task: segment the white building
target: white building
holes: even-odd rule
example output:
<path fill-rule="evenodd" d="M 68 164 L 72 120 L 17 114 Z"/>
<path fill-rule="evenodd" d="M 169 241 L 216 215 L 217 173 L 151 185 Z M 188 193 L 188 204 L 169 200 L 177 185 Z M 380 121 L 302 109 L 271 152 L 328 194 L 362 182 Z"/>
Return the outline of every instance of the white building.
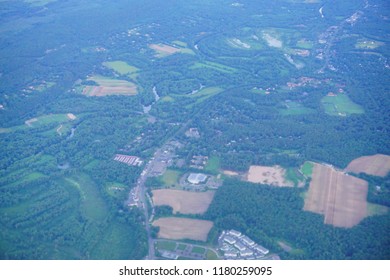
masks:
<path fill-rule="evenodd" d="M 240 237 L 242 234 L 239 232 L 235 230 L 231 230 L 230 229 L 229 234 L 236 237 Z"/>
<path fill-rule="evenodd" d="M 236 242 L 234 245 L 238 250 L 243 251 L 248 248 L 240 242 Z"/>
<path fill-rule="evenodd" d="M 254 249 L 264 255 L 268 254 L 269 252 L 269 250 L 259 245 L 256 245 L 254 248 Z"/>
<path fill-rule="evenodd" d="M 192 173 L 188 176 L 187 180 L 189 183 L 197 185 L 197 184 L 204 183 L 207 179 L 207 175 L 200 173 Z"/>
<path fill-rule="evenodd" d="M 252 246 L 256 243 L 248 237 L 246 236 L 242 236 L 241 241 L 242 239 L 243 243 L 249 246 Z"/>
<path fill-rule="evenodd" d="M 232 245 L 236 243 L 236 240 L 233 238 L 229 236 L 225 236 L 223 240 L 225 241 L 223 242 L 225 242 Z"/>
<path fill-rule="evenodd" d="M 253 256 L 253 251 L 249 249 L 246 249 L 242 251 L 241 250 L 240 255 L 243 257 L 249 257 Z"/>

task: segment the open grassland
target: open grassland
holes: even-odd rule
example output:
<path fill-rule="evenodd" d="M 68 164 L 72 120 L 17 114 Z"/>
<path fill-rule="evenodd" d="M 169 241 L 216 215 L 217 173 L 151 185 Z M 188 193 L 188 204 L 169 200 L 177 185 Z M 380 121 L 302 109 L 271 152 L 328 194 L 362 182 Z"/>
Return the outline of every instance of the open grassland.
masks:
<path fill-rule="evenodd" d="M 349 164 L 345 170 L 349 172 L 360 173 L 365 173 L 371 175 L 379 176 L 384 177 L 389 173 L 390 169 L 390 156 L 381 154 L 377 154 L 372 156 L 365 156 L 355 159 Z"/>
<path fill-rule="evenodd" d="M 202 241 L 207 241 L 207 236 L 213 225 L 211 221 L 192 219 L 171 217 L 169 218 L 161 218 L 153 222 L 153 226 L 157 226 L 161 228 L 158 234 L 158 238 L 175 239 L 173 240 L 188 239 Z"/>
<path fill-rule="evenodd" d="M 213 156 L 209 158 L 205 167 L 205 171 L 213 173 L 218 173 L 220 166 L 220 158 L 216 156 Z"/>
<path fill-rule="evenodd" d="M 355 47 L 355 48 L 360 49 L 375 49 L 377 48 L 385 45 L 386 44 L 382 42 L 365 39 L 360 39 L 356 42 Z"/>
<path fill-rule="evenodd" d="M 311 177 L 313 172 L 314 164 L 314 163 L 307 161 L 302 165 L 301 170 L 302 174 L 307 177 Z"/>
<path fill-rule="evenodd" d="M 80 206 L 81 214 L 86 218 L 92 221 L 103 221 L 106 217 L 109 210 L 100 195 L 99 190 L 95 184 L 90 178 L 89 176 L 80 173 L 74 176 L 66 178 L 64 182 L 68 183 L 69 186 L 77 189 L 79 193 L 81 205 Z"/>
<path fill-rule="evenodd" d="M 179 178 L 181 174 L 179 171 L 168 169 L 163 175 L 161 179 L 165 186 L 172 187 L 177 187 L 179 186 L 178 181 L 179 183 Z"/>
<path fill-rule="evenodd" d="M 365 181 L 352 176 L 349 176 L 329 166 L 314 163 L 313 174 L 309 189 L 305 199 L 304 210 L 313 212 L 324 215 L 324 223 L 333 225 L 339 227 L 345 227 L 349 228 L 358 224 L 361 220 L 367 216 L 367 203 L 368 183 Z"/>
<path fill-rule="evenodd" d="M 172 207 L 174 213 L 189 214 L 202 214 L 206 212 L 213 199 L 215 193 L 214 191 L 200 192 L 193 192 L 178 190 L 162 189 L 152 191 L 153 195 L 153 201 L 156 206 L 167 205 Z"/>
<path fill-rule="evenodd" d="M 184 96 L 184 97 L 193 99 L 196 101 L 188 105 L 186 105 L 186 108 L 189 108 L 197 104 L 201 103 L 210 98 L 222 92 L 225 89 L 218 87 L 206 87 L 193 94 L 187 95 Z M 183 95 L 175 95 L 180 97 Z"/>
<path fill-rule="evenodd" d="M 282 115 L 287 115 L 285 116 L 292 115 L 298 115 L 314 113 L 315 111 L 315 110 L 308 108 L 304 107 L 302 104 L 295 102 L 287 102 L 283 103 L 283 105 L 284 108 L 279 109 L 279 113 Z"/>
<path fill-rule="evenodd" d="M 352 114 L 360 114 L 364 113 L 364 109 L 359 105 L 355 103 L 345 94 L 340 94 L 336 96 L 327 96 L 323 97 L 321 101 L 323 105 L 325 112 L 330 115 L 337 116 L 346 116 Z"/>
<path fill-rule="evenodd" d="M 202 62 L 197 62 L 193 64 L 190 68 L 191 69 L 199 69 L 206 68 L 218 71 L 224 73 L 231 74 L 237 71 L 237 69 L 218 63 L 209 61 L 206 61 Z"/>
<path fill-rule="evenodd" d="M 294 184 L 286 179 L 286 170 L 279 166 L 257 166 L 251 165 L 247 175 L 247 181 L 254 183 L 266 184 L 268 185 L 280 187 L 283 186 L 292 187 Z"/>
<path fill-rule="evenodd" d="M 103 65 L 109 68 L 122 75 L 133 74 L 138 72 L 139 70 L 138 68 L 130 65 L 123 61 L 111 61 L 109 62 L 104 62 Z"/>
<path fill-rule="evenodd" d="M 54 114 L 44 115 L 30 119 L 25 121 L 24 125 L 22 125 L 6 128 L 0 128 L 0 133 L 5 133 L 32 128 L 38 128 L 47 125 L 55 124 L 56 123 L 60 125 L 65 124 L 76 119 L 77 117 L 73 114 L 69 113 L 67 114 Z"/>
<path fill-rule="evenodd" d="M 121 80 L 100 76 L 94 76 L 87 79 L 95 82 L 99 85 L 97 86 L 85 86 L 82 93 L 87 96 L 97 96 L 118 95 L 134 95 L 138 93 L 137 86 L 133 83 L 125 80 Z"/>

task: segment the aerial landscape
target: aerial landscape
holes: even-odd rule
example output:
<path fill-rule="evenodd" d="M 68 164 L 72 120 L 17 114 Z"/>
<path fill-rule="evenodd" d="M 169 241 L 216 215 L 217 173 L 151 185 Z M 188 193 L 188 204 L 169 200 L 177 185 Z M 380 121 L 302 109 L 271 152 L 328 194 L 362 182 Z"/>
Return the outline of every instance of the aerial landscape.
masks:
<path fill-rule="evenodd" d="M 390 12 L 390 3 L 386 0 L 185 0 L 116 0 L 0 0 L 0 259 L 57 260 L 164 260 L 260 260 L 321 259 L 325 260 L 372 259 L 390 259 Z"/>

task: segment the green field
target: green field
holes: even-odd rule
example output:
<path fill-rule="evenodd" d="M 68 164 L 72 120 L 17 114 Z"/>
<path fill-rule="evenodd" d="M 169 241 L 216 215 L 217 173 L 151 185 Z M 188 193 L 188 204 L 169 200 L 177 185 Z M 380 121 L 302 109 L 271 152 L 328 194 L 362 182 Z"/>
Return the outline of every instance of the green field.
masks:
<path fill-rule="evenodd" d="M 225 65 L 218 63 L 209 61 L 205 61 L 203 62 L 197 62 L 193 64 L 190 68 L 191 69 L 198 69 L 207 68 L 219 71 L 225 73 L 231 74 L 237 71 L 237 69 Z"/>
<path fill-rule="evenodd" d="M 204 252 L 207 250 L 202 247 L 194 246 L 192 249 L 192 253 L 202 254 L 206 253 Z"/>
<path fill-rule="evenodd" d="M 206 87 L 194 94 L 189 95 L 185 95 L 186 98 L 190 98 L 195 99 L 197 100 L 193 103 L 189 105 L 186 105 L 186 108 L 189 108 L 197 104 L 201 103 L 209 98 L 222 92 L 225 89 L 218 87 Z"/>
<path fill-rule="evenodd" d="M 302 165 L 301 170 L 301 172 L 307 177 L 311 177 L 313 170 L 314 164 L 311 162 L 307 161 Z"/>
<path fill-rule="evenodd" d="M 106 184 L 106 190 L 109 195 L 116 198 L 121 198 L 126 199 L 124 198 L 127 194 L 128 187 L 126 185 L 116 182 L 111 182 Z"/>
<path fill-rule="evenodd" d="M 84 174 L 78 174 L 64 180 L 71 186 L 77 189 L 81 198 L 80 203 L 81 203 L 80 207 L 82 215 L 88 219 L 92 221 L 98 222 L 102 222 L 107 216 L 108 210 L 107 206 L 102 199 L 98 189 L 94 182 L 88 176 Z"/>
<path fill-rule="evenodd" d="M 364 109 L 359 105 L 355 103 L 345 94 L 340 94 L 336 96 L 327 96 L 323 97 L 321 101 L 324 109 L 327 114 L 334 116 L 346 116 L 352 114 L 360 114 L 364 113 Z"/>
<path fill-rule="evenodd" d="M 130 65 L 123 61 L 111 61 L 109 62 L 104 62 L 103 65 L 109 68 L 122 75 L 133 74 L 138 72 L 139 70 L 138 68 Z"/>
<path fill-rule="evenodd" d="M 157 250 L 161 250 L 174 251 L 176 248 L 176 242 L 166 241 L 158 241 L 154 243 L 156 244 L 155 245 Z"/>
<path fill-rule="evenodd" d="M 173 170 L 168 169 L 163 175 L 162 178 L 162 180 L 165 186 L 173 187 L 177 187 L 179 186 L 178 182 L 181 174 L 179 171 Z"/>
<path fill-rule="evenodd" d="M 211 156 L 213 157 L 210 157 L 205 167 L 205 171 L 213 173 L 218 173 L 220 166 L 220 158 L 216 156 Z"/>
<path fill-rule="evenodd" d="M 315 110 L 308 108 L 304 107 L 302 104 L 295 102 L 286 102 L 282 105 L 286 108 L 283 108 L 279 109 L 280 114 L 288 116 L 289 115 L 297 115 L 314 113 L 315 111 Z"/>
<path fill-rule="evenodd" d="M 312 49 L 313 47 L 313 42 L 302 39 L 300 40 L 296 43 L 296 47 L 304 49 Z"/>
<path fill-rule="evenodd" d="M 371 203 L 367 203 L 367 211 L 369 216 L 378 215 L 385 215 L 389 212 L 389 208 L 385 206 L 377 204 Z"/>
<path fill-rule="evenodd" d="M 303 176 L 299 173 L 297 169 L 293 168 L 287 168 L 286 170 L 286 174 L 285 176 L 286 180 L 287 180 L 294 183 L 294 186 L 296 187 L 298 186 L 300 182 L 304 181 L 304 180 Z"/>
<path fill-rule="evenodd" d="M 216 253 L 212 250 L 208 249 L 206 253 L 206 259 L 209 260 L 216 260 L 220 259 Z"/>

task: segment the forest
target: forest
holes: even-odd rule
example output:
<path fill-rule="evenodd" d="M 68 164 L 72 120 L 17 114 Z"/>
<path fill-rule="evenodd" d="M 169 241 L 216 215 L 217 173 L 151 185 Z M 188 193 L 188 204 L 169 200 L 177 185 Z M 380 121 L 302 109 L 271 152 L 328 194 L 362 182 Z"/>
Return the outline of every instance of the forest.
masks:
<path fill-rule="evenodd" d="M 240 7 L 224 0 L 160 1 L 156 0 L 36 1 L 0 1 L 0 237 L 0 259 L 144 259 L 148 246 L 144 215 L 140 209 L 127 207 L 126 200 L 148 161 L 167 140 L 173 138 L 185 145 L 176 154 L 188 163 L 194 154 L 217 158 L 219 166 L 208 172 L 217 175 L 225 170 L 244 172 L 251 165 L 280 165 L 287 168 L 298 168 L 305 161 L 323 162 L 342 168 L 357 157 L 379 153 L 390 155 L 389 134 L 389 40 L 384 11 L 388 4 L 383 0 L 371 0 L 367 8 L 364 0 L 346 1 L 323 0 L 313 3 L 286 0 L 266 1 L 243 0 Z M 346 230 L 323 225 L 320 215 L 302 211 L 302 189 L 278 189 L 241 182 L 226 178 L 204 218 L 215 221 L 217 231 L 233 227 L 246 233 L 285 258 L 326 259 L 389 259 L 389 214 L 369 217 L 356 227 Z M 389 206 L 389 179 L 359 174 L 369 185 L 368 201 Z M 118 81 L 134 84 L 136 93 L 129 95 L 112 94 L 92 96 L 84 94 L 87 87 L 105 88 L 112 91 Z M 145 163 L 141 166 L 130 166 L 112 160 L 116 154 L 136 155 Z M 296 249 L 291 253 L 281 252 L 276 240 L 287 242 Z M 200 138 L 188 137 L 183 133 L 190 127 L 199 129 Z M 171 208 L 157 207 L 156 217 L 170 216 Z M 173 52 L 157 53 L 152 44 L 166 47 Z M 149 187 L 162 187 L 158 179 L 148 178 Z M 362 16 L 352 23 L 347 21 L 358 10 Z M 92 77 L 102 77 L 109 85 L 101 85 Z M 322 18 L 318 11 L 323 5 L 326 16 Z M 181 170 L 196 171 L 185 165 Z M 379 194 L 376 186 L 383 187 Z"/>

